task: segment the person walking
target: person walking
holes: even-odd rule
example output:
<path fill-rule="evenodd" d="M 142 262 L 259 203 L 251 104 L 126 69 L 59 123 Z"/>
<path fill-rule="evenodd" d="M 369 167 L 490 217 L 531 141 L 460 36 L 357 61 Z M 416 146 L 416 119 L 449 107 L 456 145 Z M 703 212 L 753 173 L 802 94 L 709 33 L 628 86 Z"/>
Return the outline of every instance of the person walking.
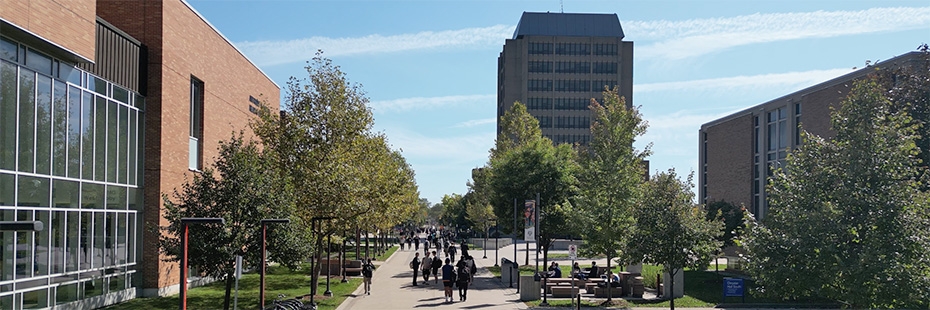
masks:
<path fill-rule="evenodd" d="M 418 286 L 417 281 L 419 268 L 421 263 L 419 257 L 419 252 L 415 252 L 415 256 L 413 260 L 410 263 L 410 267 L 413 271 L 413 286 Z"/>
<path fill-rule="evenodd" d="M 442 266 L 442 262 L 438 255 L 436 251 L 432 251 L 433 258 L 431 266 L 431 272 L 434 278 L 434 284 L 438 284 L 438 279 L 441 275 L 439 274 L 439 270 Z"/>
<path fill-rule="evenodd" d="M 452 295 L 452 287 L 456 279 L 456 275 L 454 267 L 451 265 L 451 261 L 448 257 L 445 260 L 445 265 L 442 266 L 442 279 L 445 296 L 445 300 L 448 304 L 453 302 Z"/>
<path fill-rule="evenodd" d="M 464 258 L 460 259 L 456 266 L 457 267 L 456 286 L 458 287 L 459 293 L 460 301 L 465 301 L 467 298 L 467 289 L 471 282 L 471 273 L 470 268 Z"/>
<path fill-rule="evenodd" d="M 424 281 L 423 280 L 423 285 L 427 285 L 428 284 L 428 280 L 430 273 L 431 268 L 432 260 L 430 257 L 428 252 L 427 252 L 424 257 L 421 261 L 421 270 Z"/>
<path fill-rule="evenodd" d="M 414 238 L 413 236 L 415 249 L 417 252 L 419 249 L 420 242 L 418 237 L 415 236 Z"/>
<path fill-rule="evenodd" d="M 456 252 L 457 252 L 455 244 L 452 242 L 450 242 L 450 244 L 448 247 L 448 254 L 451 259 L 455 262 Z"/>
<path fill-rule="evenodd" d="M 399 241 L 400 249 L 402 252 L 405 248 L 405 237 L 401 236 L 400 238 L 399 236 Z"/>
<path fill-rule="evenodd" d="M 370 258 L 362 265 L 362 271 L 365 293 L 370 295 L 373 272 L 375 268 Z"/>
<path fill-rule="evenodd" d="M 424 254 L 425 256 L 429 254 L 429 248 L 430 242 L 424 239 L 422 243 L 423 243 Z"/>

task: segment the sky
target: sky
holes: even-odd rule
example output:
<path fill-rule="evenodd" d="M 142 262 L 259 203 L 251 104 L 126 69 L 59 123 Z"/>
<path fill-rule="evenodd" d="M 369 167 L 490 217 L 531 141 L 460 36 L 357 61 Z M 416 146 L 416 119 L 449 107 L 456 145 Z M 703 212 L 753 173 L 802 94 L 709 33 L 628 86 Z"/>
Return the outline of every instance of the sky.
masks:
<path fill-rule="evenodd" d="M 702 124 L 864 67 L 867 62 L 876 62 L 915 50 L 921 44 L 930 42 L 930 0 L 882 1 L 850 0 L 706 1 L 689 0 L 563 1 L 472 0 L 468 1 L 252 0 L 187 0 L 193 7 L 282 88 L 282 98 L 289 77 L 307 78 L 305 66 L 318 49 L 340 67 L 351 82 L 360 84 L 370 100 L 376 131 L 385 133 L 392 147 L 400 151 L 414 170 L 421 197 L 437 204 L 445 194 L 465 194 L 472 169 L 486 165 L 496 134 L 496 107 L 497 59 L 507 38 L 511 38 L 522 12 L 617 13 L 627 41 L 634 42 L 633 106 L 638 106 L 650 128 L 634 145 L 640 149 L 651 146 L 650 173 L 674 168 L 681 175 L 698 169 L 698 131 Z"/>

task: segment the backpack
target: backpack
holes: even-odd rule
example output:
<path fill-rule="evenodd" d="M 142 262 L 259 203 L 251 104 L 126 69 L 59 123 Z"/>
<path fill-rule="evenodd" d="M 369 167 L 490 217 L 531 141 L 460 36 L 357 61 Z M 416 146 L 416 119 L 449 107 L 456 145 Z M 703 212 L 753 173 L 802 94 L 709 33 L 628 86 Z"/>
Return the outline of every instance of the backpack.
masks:
<path fill-rule="evenodd" d="M 366 277 L 372 277 L 373 272 L 371 264 L 365 263 L 367 264 L 363 264 L 362 270 L 362 274 Z"/>
<path fill-rule="evenodd" d="M 443 267 L 442 266 L 442 261 L 438 258 L 434 258 L 431 264 L 431 267 L 435 269 Z"/>
<path fill-rule="evenodd" d="M 470 270 L 471 269 L 466 266 L 463 268 L 458 268 L 458 271 L 457 280 L 461 282 L 467 282 L 470 280 L 471 272 L 470 274 Z"/>

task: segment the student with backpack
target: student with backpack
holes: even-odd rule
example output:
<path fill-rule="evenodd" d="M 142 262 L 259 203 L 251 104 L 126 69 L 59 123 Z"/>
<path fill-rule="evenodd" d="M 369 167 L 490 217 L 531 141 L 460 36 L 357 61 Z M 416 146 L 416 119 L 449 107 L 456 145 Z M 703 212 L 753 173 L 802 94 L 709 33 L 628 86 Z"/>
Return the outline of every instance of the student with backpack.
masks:
<path fill-rule="evenodd" d="M 371 285 L 372 278 L 375 267 L 372 262 L 370 258 L 362 266 L 362 274 L 364 278 L 363 282 L 364 282 L 365 293 L 370 295 Z"/>
<path fill-rule="evenodd" d="M 452 287 L 456 280 L 457 276 L 449 258 L 445 258 L 445 265 L 442 266 L 442 279 L 444 288 L 445 298 L 445 302 L 449 303 L 453 302 L 452 297 Z"/>
<path fill-rule="evenodd" d="M 431 272 L 434 278 L 434 284 L 438 284 L 438 277 L 442 275 L 439 274 L 439 270 L 442 266 L 442 262 L 438 256 L 436 251 L 432 251 L 433 258 L 431 266 Z"/>
<path fill-rule="evenodd" d="M 467 298 L 467 290 L 472 278 L 471 268 L 470 268 L 468 263 L 465 260 L 464 255 L 459 261 L 457 265 L 456 280 L 456 285 L 459 289 L 459 293 L 460 301 L 465 301 Z"/>

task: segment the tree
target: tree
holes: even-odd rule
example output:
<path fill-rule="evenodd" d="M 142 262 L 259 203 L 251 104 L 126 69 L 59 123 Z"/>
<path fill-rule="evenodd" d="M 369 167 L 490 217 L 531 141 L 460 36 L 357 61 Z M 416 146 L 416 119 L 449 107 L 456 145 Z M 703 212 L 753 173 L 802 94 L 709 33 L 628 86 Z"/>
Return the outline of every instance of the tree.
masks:
<path fill-rule="evenodd" d="M 490 222 L 496 220 L 492 207 L 488 205 L 466 204 L 466 219 L 471 223 L 472 231 L 480 231 L 479 237 L 487 234 L 490 227 Z"/>
<path fill-rule="evenodd" d="M 593 116 L 591 128 L 592 138 L 589 145 L 579 149 L 581 167 L 580 178 L 580 194 L 576 201 L 576 209 L 579 209 L 577 220 L 584 229 L 580 231 L 584 241 L 583 253 L 592 254 L 602 254 L 608 257 L 608 269 L 612 259 L 621 255 L 620 250 L 627 245 L 627 238 L 633 234 L 633 209 L 639 201 L 640 187 L 646 172 L 643 161 L 650 153 L 648 145 L 643 151 L 636 150 L 633 145 L 636 138 L 644 134 L 647 126 L 636 108 L 627 108 L 625 100 L 618 95 L 617 88 L 603 91 L 603 105 L 593 98 L 590 106 Z M 612 302 L 609 295 L 607 302 Z"/>
<path fill-rule="evenodd" d="M 728 202 L 722 200 L 712 202 L 706 205 L 706 214 L 705 219 L 709 221 L 716 221 L 724 223 L 723 234 L 717 239 L 722 242 L 722 247 L 732 246 L 735 245 L 735 239 L 739 237 L 745 223 L 744 219 L 746 211 L 744 207 L 740 206 L 736 206 Z"/>
<path fill-rule="evenodd" d="M 666 172 L 659 173 L 645 183 L 642 199 L 634 214 L 636 221 L 636 232 L 629 241 L 628 249 L 630 258 L 640 261 L 662 264 L 664 270 L 672 280 L 671 287 L 667 288 L 666 297 L 675 295 L 674 277 L 685 268 L 706 269 L 708 263 L 713 257 L 713 253 L 722 245 L 717 239 L 722 233 L 723 223 L 705 220 L 705 210 L 700 206 L 694 204 L 693 183 L 693 173 L 685 180 L 680 180 L 674 169 L 670 169 Z M 670 298 L 670 307 L 674 310 L 674 298 Z"/>
<path fill-rule="evenodd" d="M 361 229 L 384 229 L 414 215 L 418 195 L 412 171 L 399 153 L 390 150 L 383 134 L 372 132 L 373 118 L 364 92 L 358 84 L 351 83 L 338 66 L 318 52 L 305 68 L 308 75 L 305 79 L 291 78 L 287 85 L 287 91 L 283 104 L 285 113 L 261 109 L 259 121 L 253 123 L 252 128 L 260 138 L 267 153 L 273 157 L 275 164 L 273 172 L 292 188 L 297 189 L 291 203 L 296 206 L 294 213 L 306 223 L 314 224 L 314 218 L 333 218 L 320 223 L 321 231 L 314 232 L 312 244 L 316 245 L 315 259 L 320 260 L 319 246 L 325 236 L 337 233 L 354 226 Z M 312 271 L 311 294 L 316 294 L 319 275 L 319 269 Z"/>
<path fill-rule="evenodd" d="M 921 188 L 928 180 L 926 166 L 918 162 L 917 126 L 906 110 L 898 109 L 884 97 L 885 91 L 874 80 L 857 81 L 849 95 L 832 114 L 832 130 L 837 134 L 832 139 L 827 139 L 803 133 L 803 146 L 789 155 L 785 170 L 777 170 L 769 185 L 770 212 L 763 222 L 750 224 L 744 243 L 749 254 L 750 270 L 767 294 L 784 298 L 803 298 L 816 297 L 837 300 L 853 308 L 925 308 L 930 306 L 930 220 L 930 195 Z"/>
<path fill-rule="evenodd" d="M 463 228 L 468 226 L 466 218 L 466 210 L 462 195 L 456 194 L 448 194 L 443 196 L 441 203 L 443 210 L 440 222 L 443 225 L 450 227 L 456 227 Z"/>
<path fill-rule="evenodd" d="M 241 134 L 219 144 L 220 154 L 214 164 L 215 169 L 205 168 L 202 174 L 195 174 L 192 180 L 187 182 L 173 192 L 173 200 L 164 195 L 165 218 L 170 225 L 161 227 L 162 232 L 159 241 L 160 251 L 169 257 L 169 261 L 179 261 L 181 217 L 217 217 L 226 219 L 226 226 L 210 225 L 190 225 L 188 248 L 189 264 L 209 276 L 226 281 L 226 292 L 223 309 L 229 309 L 229 298 L 235 270 L 235 256 L 241 255 L 249 266 L 261 266 L 261 218 L 288 218 L 290 210 L 286 197 L 288 193 L 282 189 L 272 175 L 267 174 L 268 164 L 267 159 L 251 141 L 244 141 Z M 292 223 L 287 227 L 269 227 L 270 233 L 268 248 L 272 260 L 290 266 L 296 266 L 307 253 L 300 236 L 299 223 Z"/>

